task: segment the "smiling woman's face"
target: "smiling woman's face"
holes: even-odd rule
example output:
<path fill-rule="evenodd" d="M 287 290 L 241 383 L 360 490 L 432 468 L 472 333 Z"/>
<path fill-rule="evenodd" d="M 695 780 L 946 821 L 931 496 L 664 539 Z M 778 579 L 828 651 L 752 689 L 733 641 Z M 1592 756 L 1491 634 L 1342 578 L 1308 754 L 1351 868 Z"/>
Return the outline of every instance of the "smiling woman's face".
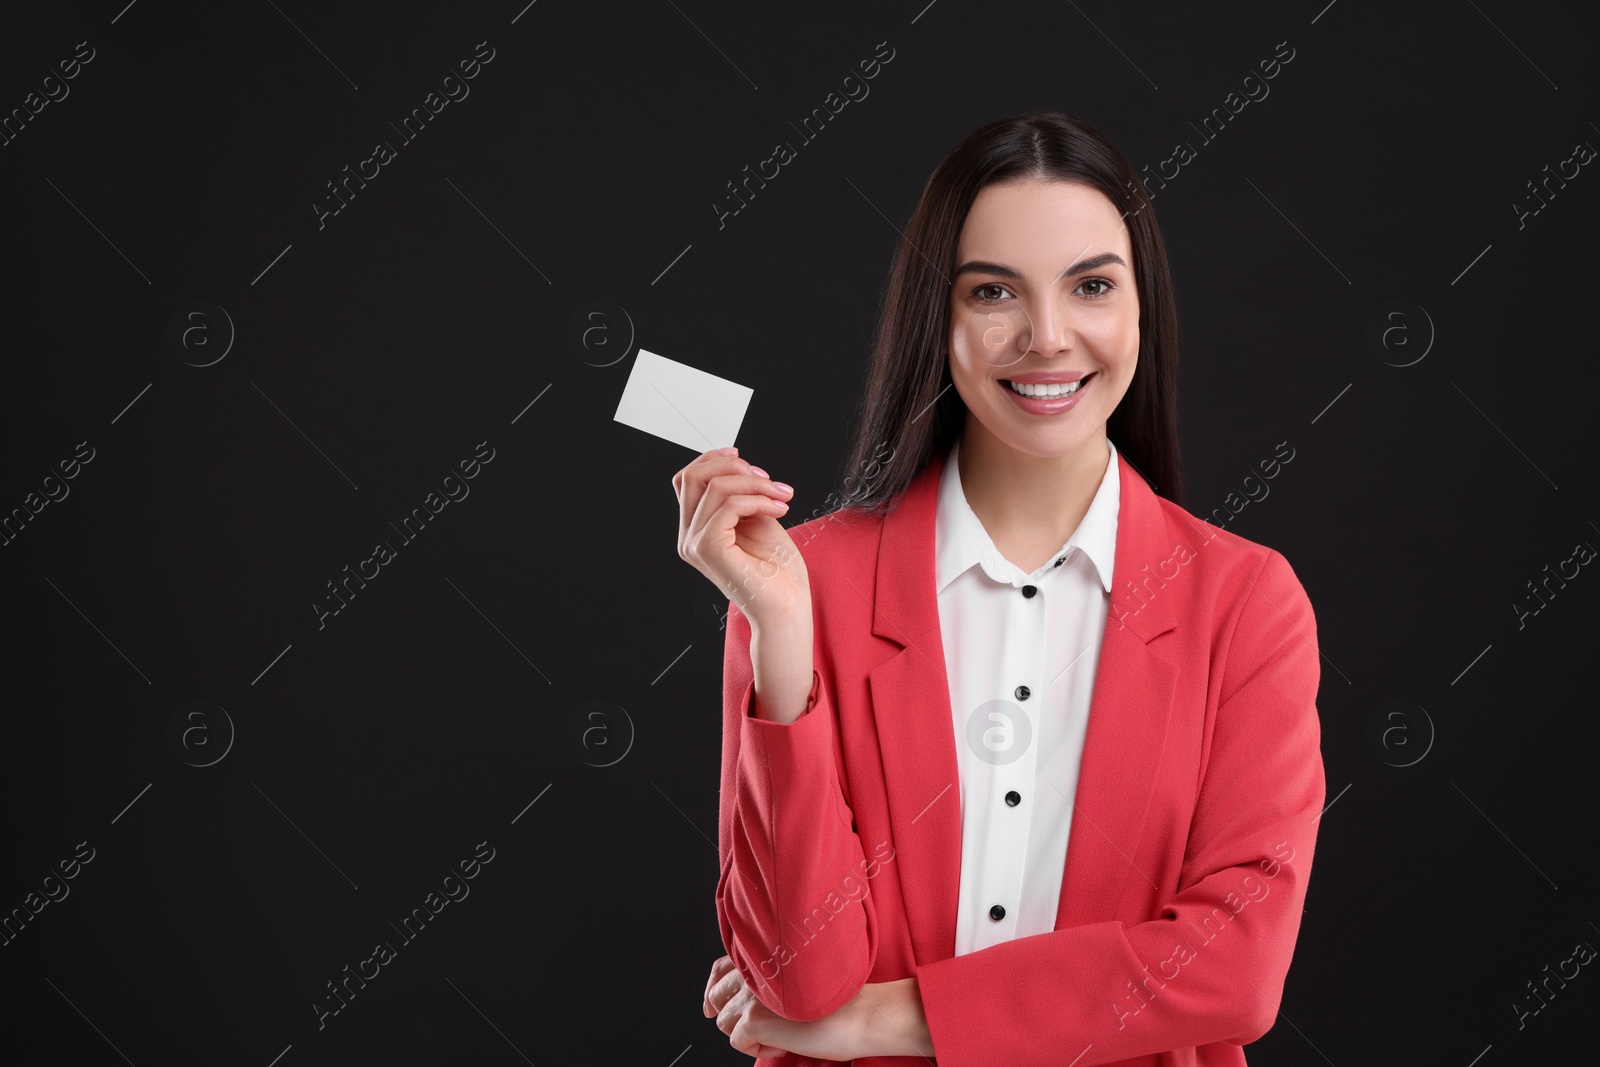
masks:
<path fill-rule="evenodd" d="M 986 433 L 1018 451 L 1047 459 L 1085 449 L 1106 436 L 1106 420 L 1124 396 L 1134 374 L 1139 346 L 1139 307 L 1129 235 L 1117 209 L 1103 193 L 1086 183 L 1028 180 L 986 185 L 975 199 L 959 238 L 950 304 L 949 362 L 953 384 L 968 409 L 965 434 Z M 1080 394 L 1052 398 L 1019 396 L 1010 383 L 1069 382 L 1076 378 Z M 1044 385 L 1045 392 L 1060 392 L 1068 385 Z"/>

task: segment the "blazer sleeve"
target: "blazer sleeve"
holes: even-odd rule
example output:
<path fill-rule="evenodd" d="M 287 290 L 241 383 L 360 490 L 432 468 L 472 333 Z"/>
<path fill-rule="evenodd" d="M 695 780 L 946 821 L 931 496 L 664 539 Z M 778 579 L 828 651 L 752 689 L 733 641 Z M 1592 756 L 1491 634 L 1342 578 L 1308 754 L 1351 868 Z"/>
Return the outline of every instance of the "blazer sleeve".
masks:
<path fill-rule="evenodd" d="M 1004 1063 L 1015 1067 L 1050 1067 L 1072 1061 L 1079 1067 L 1222 1041 L 1241 1045 L 1260 1039 L 1274 1023 L 1300 924 L 1326 786 L 1315 701 L 1320 677 L 1315 621 L 1308 598 L 1284 556 L 1271 549 L 1247 591 L 1225 659 L 1218 704 L 1176 892 L 1167 894 L 1157 919 L 1131 924 L 1108 920 L 1025 937 L 916 967 L 919 991 L 939 1067 Z"/>
<path fill-rule="evenodd" d="M 724 713 L 719 828 L 720 873 L 716 891 L 716 909 L 724 946 L 747 984 L 767 1008 L 788 1019 L 805 1022 L 830 1015 L 858 993 L 875 963 L 877 926 L 866 880 L 875 872 L 867 862 L 842 785 L 844 774 L 833 699 L 825 679 L 815 669 L 807 710 L 791 724 L 752 718 L 754 693 L 748 618 L 730 601 L 726 631 L 723 694 Z"/>

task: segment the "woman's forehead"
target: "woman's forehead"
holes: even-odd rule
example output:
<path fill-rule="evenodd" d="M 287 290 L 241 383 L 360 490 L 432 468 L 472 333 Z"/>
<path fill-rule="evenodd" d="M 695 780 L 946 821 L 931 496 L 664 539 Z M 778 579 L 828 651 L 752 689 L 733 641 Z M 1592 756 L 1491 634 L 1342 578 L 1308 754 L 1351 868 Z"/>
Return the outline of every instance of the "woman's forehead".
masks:
<path fill-rule="evenodd" d="M 1020 268 L 1019 259 L 1037 260 L 1041 269 L 1063 270 L 1069 261 L 1055 262 L 1065 255 L 1073 262 L 1096 253 L 1117 252 L 1127 261 L 1130 248 L 1129 233 L 1120 211 L 1102 191 L 1083 182 L 1033 181 L 994 183 L 981 190 L 969 211 L 959 239 L 959 254 L 963 259 L 980 258 Z"/>

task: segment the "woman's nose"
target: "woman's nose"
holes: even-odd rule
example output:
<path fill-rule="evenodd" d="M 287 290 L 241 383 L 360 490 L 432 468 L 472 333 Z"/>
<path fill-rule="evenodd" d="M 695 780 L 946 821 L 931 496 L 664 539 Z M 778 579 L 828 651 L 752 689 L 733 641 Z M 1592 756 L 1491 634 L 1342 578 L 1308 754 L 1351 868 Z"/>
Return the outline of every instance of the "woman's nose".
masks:
<path fill-rule="evenodd" d="M 1071 312 L 1066 308 L 1053 306 L 1052 301 L 1042 301 L 1026 309 L 1029 315 L 1032 332 L 1031 347 L 1047 355 L 1072 347 L 1075 331 L 1075 324 Z"/>

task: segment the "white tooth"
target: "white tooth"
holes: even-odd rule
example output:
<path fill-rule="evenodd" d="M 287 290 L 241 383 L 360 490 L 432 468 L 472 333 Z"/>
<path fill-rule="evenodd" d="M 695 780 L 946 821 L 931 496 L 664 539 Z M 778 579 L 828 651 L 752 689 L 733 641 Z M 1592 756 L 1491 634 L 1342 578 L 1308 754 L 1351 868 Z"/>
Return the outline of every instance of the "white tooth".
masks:
<path fill-rule="evenodd" d="M 1081 383 L 1081 379 L 1077 382 L 1061 384 L 1036 385 L 1012 382 L 1011 387 L 1023 395 L 1043 397 L 1053 397 L 1069 395 L 1077 390 Z"/>

